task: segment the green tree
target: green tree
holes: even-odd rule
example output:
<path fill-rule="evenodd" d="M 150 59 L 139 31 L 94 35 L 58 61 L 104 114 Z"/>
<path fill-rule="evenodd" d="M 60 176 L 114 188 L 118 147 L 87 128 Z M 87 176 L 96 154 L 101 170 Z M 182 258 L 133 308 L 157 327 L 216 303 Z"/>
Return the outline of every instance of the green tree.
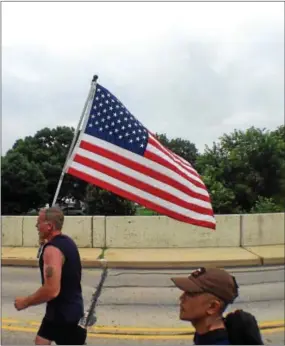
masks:
<path fill-rule="evenodd" d="M 285 125 L 281 125 L 283 126 L 279 126 L 276 130 L 271 132 L 277 143 L 276 148 L 276 154 L 275 159 L 280 163 L 276 165 L 277 171 L 277 177 L 279 182 L 279 186 L 275 189 L 275 191 L 273 195 L 273 198 L 277 205 L 283 206 L 283 210 L 285 206 Z"/>
<path fill-rule="evenodd" d="M 30 136 L 17 140 L 12 149 L 7 153 L 16 152 L 22 154 L 29 162 L 33 162 L 37 165 L 47 181 L 48 201 L 51 205 L 56 189 L 74 134 L 74 129 L 72 128 L 63 126 L 52 129 L 48 128 L 44 128 L 36 133 L 34 136 Z M 80 200 L 84 198 L 87 183 L 72 176 L 66 174 L 61 187 L 58 199 L 59 200 L 66 197 L 73 197 Z"/>
<path fill-rule="evenodd" d="M 214 182 L 220 182 L 227 191 L 232 191 L 234 198 L 231 197 L 231 202 L 225 209 L 214 203 L 214 209 L 217 213 L 222 211 L 227 213 L 240 212 L 249 212 L 255 204 L 259 196 L 271 198 L 281 204 L 285 202 L 284 185 L 284 175 L 285 171 L 284 166 L 285 159 L 284 155 L 285 151 L 284 140 L 282 136 L 283 130 L 279 128 L 277 132 L 251 127 L 245 131 L 241 131 L 235 130 L 233 133 L 222 136 L 219 143 L 214 143 L 212 148 L 206 147 L 204 154 L 199 157 L 197 161 L 197 166 L 203 177 L 208 176 L 209 190 L 212 191 Z"/>
<path fill-rule="evenodd" d="M 47 181 L 38 166 L 33 162 L 29 162 L 25 156 L 17 152 L 11 152 L 2 158 L 2 168 L 1 172 L 2 182 L 2 189 L 1 193 L 2 199 L 2 213 L 7 215 L 12 214 L 19 214 L 26 213 L 31 208 L 36 208 L 41 205 L 43 206 L 47 201 L 48 197 L 47 190 Z"/>
<path fill-rule="evenodd" d="M 234 204 L 235 197 L 234 192 L 223 184 L 223 182 L 216 180 L 215 175 L 211 173 L 211 167 L 207 167 L 204 174 L 202 178 L 210 193 L 211 201 L 215 212 L 217 212 L 221 214 L 225 214 L 229 212 L 229 210 L 236 213 L 239 212 L 239 208 Z"/>
<path fill-rule="evenodd" d="M 86 190 L 85 202 L 87 206 L 87 213 L 90 215 L 134 215 L 136 212 L 136 205 L 132 202 L 117 195 L 109 191 L 107 191 L 96 186 L 89 185 Z"/>
<path fill-rule="evenodd" d="M 283 206 L 277 205 L 273 199 L 271 198 L 261 197 L 259 196 L 254 206 L 252 207 L 251 212 L 252 213 L 272 213 L 283 212 L 285 211 L 285 207 Z"/>

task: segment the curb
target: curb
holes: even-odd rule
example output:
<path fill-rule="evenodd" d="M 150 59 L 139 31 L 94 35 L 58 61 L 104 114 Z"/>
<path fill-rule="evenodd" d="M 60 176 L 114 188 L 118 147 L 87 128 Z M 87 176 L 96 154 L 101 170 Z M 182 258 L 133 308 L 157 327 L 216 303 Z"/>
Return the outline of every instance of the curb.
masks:
<path fill-rule="evenodd" d="M 258 260 L 233 260 L 225 261 L 227 260 L 215 261 L 207 261 L 203 262 L 191 261 L 171 262 L 171 259 L 169 262 L 155 261 L 139 261 L 135 262 L 117 261 L 103 261 L 109 269 L 149 269 L 153 270 L 158 269 L 188 269 L 194 267 L 200 266 L 215 267 L 265 267 L 269 264 L 262 263 L 262 261 L 257 259 Z M 37 258 L 32 259 L 14 258 L 1 258 L 2 266 L 36 267 L 40 266 Z M 102 259 L 98 259 L 94 260 L 82 260 L 82 268 L 102 268 Z M 270 261 L 270 265 L 277 265 L 284 264 L 284 260 L 282 263 L 281 261 L 272 259 L 272 261 Z"/>
<path fill-rule="evenodd" d="M 82 268 L 98 268 L 106 267 L 110 269 L 143 269 L 147 270 L 172 269 L 188 270 L 190 268 L 195 268 L 203 266 L 208 267 L 225 267 L 223 268 L 238 267 L 244 268 L 251 267 L 262 268 L 264 267 L 277 265 L 284 265 L 284 257 L 269 257 L 265 260 L 259 256 L 253 258 L 235 259 L 231 258 L 227 259 L 225 257 L 220 260 L 217 257 L 212 260 L 208 257 L 206 260 L 190 259 L 178 261 L 170 258 L 166 260 L 163 259 L 157 260 L 146 259 L 142 260 L 134 260 L 118 259 L 108 260 L 108 258 L 103 258 L 102 253 L 96 256 L 81 257 Z M 38 259 L 35 254 L 18 257 L 16 255 L 17 251 L 12 254 L 2 256 L 1 261 L 3 266 L 28 267 L 38 267 L 39 265 Z"/>
<path fill-rule="evenodd" d="M 237 247 L 231 248 L 227 247 L 221 248 L 160 248 L 156 249 L 150 248 L 143 248 L 139 249 L 129 248 L 115 248 L 109 249 L 103 248 L 79 248 L 82 266 L 84 268 L 100 268 L 104 265 L 111 269 L 147 269 L 152 270 L 159 269 L 178 270 L 201 267 L 201 266 L 212 267 L 222 267 L 226 268 L 233 267 L 258 267 L 262 268 L 269 265 L 285 265 L 284 250 L 284 245 L 277 246 L 253 247 Z M 38 267 L 37 247 L 2 247 L 2 266 Z"/>
<path fill-rule="evenodd" d="M 32 267 L 39 267 L 39 263 L 37 259 L 30 259 L 30 260 L 18 258 L 1 258 L 1 263 L 2 267 L 5 266 L 15 266 Z"/>
<path fill-rule="evenodd" d="M 209 267 L 241 267 L 258 266 L 262 266 L 261 260 L 257 258 L 253 260 L 230 260 L 232 259 L 227 260 L 201 261 L 194 260 L 186 261 L 172 261 L 170 258 L 169 261 L 153 261 L 149 260 L 141 261 L 129 261 L 131 262 L 117 260 L 115 261 L 106 261 L 108 268 L 115 269 L 149 269 L 153 270 L 158 269 L 185 269 L 194 268 L 202 266 Z"/>
<path fill-rule="evenodd" d="M 2 257 L 1 262 L 2 267 L 5 266 L 25 267 L 39 267 L 39 263 L 38 259 L 31 259 L 11 258 L 3 258 Z M 85 268 L 101 268 L 102 264 L 101 260 L 91 260 L 89 261 L 82 261 L 82 267 Z"/>

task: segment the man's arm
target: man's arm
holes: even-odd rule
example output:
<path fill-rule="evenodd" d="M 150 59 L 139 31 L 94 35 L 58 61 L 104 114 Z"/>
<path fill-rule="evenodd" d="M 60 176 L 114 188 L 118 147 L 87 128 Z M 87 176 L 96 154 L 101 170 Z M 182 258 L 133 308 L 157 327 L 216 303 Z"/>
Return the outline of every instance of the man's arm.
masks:
<path fill-rule="evenodd" d="M 35 293 L 25 299 L 27 307 L 29 306 L 41 304 L 49 301 L 57 297 L 60 291 L 61 276 L 62 270 L 63 256 L 60 250 L 55 247 L 51 245 L 45 249 L 43 258 L 44 262 L 44 282 L 43 286 L 38 289 Z"/>

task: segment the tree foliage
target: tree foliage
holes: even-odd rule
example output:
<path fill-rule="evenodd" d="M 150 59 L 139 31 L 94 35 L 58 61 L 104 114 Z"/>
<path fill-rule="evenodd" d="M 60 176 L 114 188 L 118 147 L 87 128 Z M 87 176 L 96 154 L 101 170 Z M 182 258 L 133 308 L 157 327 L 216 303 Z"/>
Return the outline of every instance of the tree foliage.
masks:
<path fill-rule="evenodd" d="M 225 134 L 210 147 L 206 146 L 204 153 L 199 154 L 196 146 L 187 139 L 177 138 L 170 139 L 164 134 L 156 134 L 159 141 L 171 150 L 192 164 L 201 176 L 209 190 L 215 213 L 269 212 L 284 211 L 285 201 L 285 127 L 281 126 L 273 131 L 252 127 L 244 131 L 236 130 L 229 134 Z M 34 136 L 30 136 L 17 140 L 12 148 L 2 159 L 2 209 L 4 214 L 18 214 L 25 213 L 31 208 L 36 208 L 52 202 L 65 161 L 74 133 L 74 129 L 69 127 L 58 127 L 53 129 L 45 128 L 37 132 Z M 90 185 L 83 181 L 66 174 L 60 192 L 59 198 L 72 197 L 78 200 L 87 202 L 87 213 L 97 215 L 133 215 L 136 210 L 135 204 L 110 192 L 95 186 Z"/>
<path fill-rule="evenodd" d="M 33 162 L 29 162 L 25 156 L 16 152 L 11 152 L 2 159 L 1 181 L 2 180 L 1 202 L 3 214 L 19 214 L 27 212 L 30 208 L 34 208 L 44 204 L 47 198 L 47 182 L 39 167 Z"/>
<path fill-rule="evenodd" d="M 272 213 L 276 212 L 276 213 L 280 212 L 284 212 L 284 206 L 279 205 L 271 198 L 263 197 L 259 196 L 254 206 L 252 207 L 251 212 L 252 213 L 263 213 L 272 212 Z"/>
<path fill-rule="evenodd" d="M 259 197 L 272 198 L 276 204 L 285 205 L 285 192 L 284 188 L 285 168 L 285 155 L 284 128 L 278 128 L 277 131 L 268 131 L 252 127 L 243 132 L 235 130 L 233 133 L 222 136 L 219 143 L 214 143 L 212 148 L 206 147 L 205 153 L 199 156 L 197 162 L 197 166 L 208 185 L 207 185 L 212 195 L 215 212 L 222 213 L 249 212 L 257 202 Z M 221 184 L 217 195 L 217 183 Z"/>
<path fill-rule="evenodd" d="M 74 134 L 74 129 L 69 127 L 58 127 L 54 129 L 44 128 L 36 133 L 34 137 L 30 136 L 17 141 L 9 152 L 18 152 L 25 156 L 29 162 L 33 162 L 37 165 L 47 181 L 47 188 L 48 200 L 45 202 L 51 204 L 56 190 L 57 186 Z M 66 174 L 63 183 L 61 187 L 58 199 L 74 196 L 76 198 L 83 198 L 87 184 Z"/>

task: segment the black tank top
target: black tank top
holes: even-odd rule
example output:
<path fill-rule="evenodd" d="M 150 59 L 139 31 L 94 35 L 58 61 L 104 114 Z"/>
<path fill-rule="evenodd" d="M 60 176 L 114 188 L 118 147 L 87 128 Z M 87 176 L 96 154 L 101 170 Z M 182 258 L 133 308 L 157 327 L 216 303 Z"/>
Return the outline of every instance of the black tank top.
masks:
<path fill-rule="evenodd" d="M 43 258 L 43 254 L 47 246 L 53 245 L 62 252 L 65 258 L 62 268 L 61 286 L 59 295 L 47 303 L 45 317 L 49 320 L 58 323 L 77 323 L 84 314 L 84 309 L 81 284 L 81 272 L 82 270 L 79 252 L 77 247 L 73 240 L 66 235 L 60 234 L 55 237 L 44 246 L 39 261 L 39 265 L 41 273 L 42 285 L 44 282 L 44 276 L 43 269 L 44 263 Z"/>

